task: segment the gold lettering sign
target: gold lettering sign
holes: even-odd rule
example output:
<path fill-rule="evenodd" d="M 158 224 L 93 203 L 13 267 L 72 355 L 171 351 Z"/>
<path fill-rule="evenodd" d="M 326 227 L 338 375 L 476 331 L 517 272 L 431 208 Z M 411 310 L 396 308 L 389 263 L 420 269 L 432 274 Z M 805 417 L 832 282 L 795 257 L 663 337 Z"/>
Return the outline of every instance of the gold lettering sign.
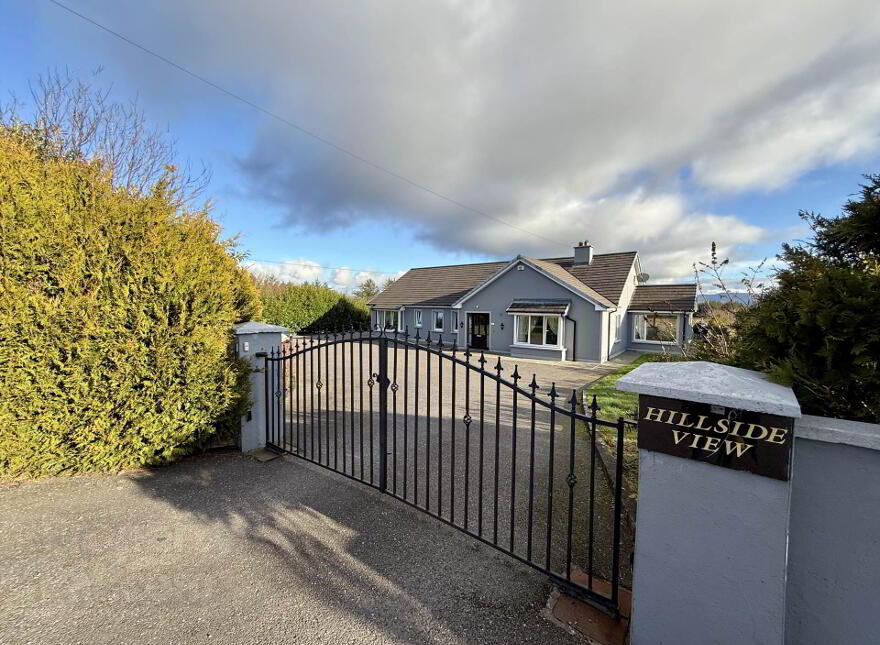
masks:
<path fill-rule="evenodd" d="M 640 395 L 638 442 L 640 448 L 656 451 L 785 480 L 789 478 L 792 441 L 793 419 L 769 414 L 745 411 L 692 402 Z"/>

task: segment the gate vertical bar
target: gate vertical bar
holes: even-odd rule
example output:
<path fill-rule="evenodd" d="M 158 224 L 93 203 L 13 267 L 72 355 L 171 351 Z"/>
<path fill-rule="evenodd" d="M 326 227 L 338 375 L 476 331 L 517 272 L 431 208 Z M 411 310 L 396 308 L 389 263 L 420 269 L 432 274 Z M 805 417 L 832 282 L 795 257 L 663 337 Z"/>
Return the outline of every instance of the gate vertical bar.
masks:
<path fill-rule="evenodd" d="M 398 355 L 399 351 L 398 344 L 398 331 L 396 328 L 393 335 L 394 351 L 393 361 L 392 398 L 392 491 L 395 496 L 397 493 L 397 392 L 399 388 L 397 383 L 398 373 Z"/>
<path fill-rule="evenodd" d="M 341 358 L 341 374 L 340 378 L 341 384 L 341 407 L 342 429 L 342 437 L 343 453 L 342 457 L 343 467 L 343 472 L 346 472 L 347 449 L 347 445 L 346 423 L 347 419 L 346 408 L 346 369 L 345 334 L 344 331 L 340 334 L 341 340 L 339 343 Z M 351 474 L 354 475 L 353 458 L 353 453 L 352 455 Z"/>
<path fill-rule="evenodd" d="M 616 607 L 618 603 L 619 587 L 620 547 L 621 536 L 623 468 L 624 419 L 620 417 L 617 423 L 617 446 L 616 457 L 614 522 L 613 533 L 613 543 L 611 591 L 611 600 Z"/>
<path fill-rule="evenodd" d="M 551 565 L 552 532 L 553 526 L 553 501 L 554 479 L 555 424 L 556 402 L 557 394 L 554 381 L 553 381 L 549 395 L 551 403 L 550 412 L 550 426 L 548 476 L 547 507 L 546 553 L 545 556 L 545 567 L 548 572 L 552 572 Z"/>
<path fill-rule="evenodd" d="M 352 328 L 349 335 L 349 363 L 350 417 L 350 434 L 351 456 L 351 471 L 353 477 L 355 473 L 355 426 L 356 422 L 355 409 L 355 390 L 354 367 L 354 329 Z"/>
<path fill-rule="evenodd" d="M 270 400 L 269 391 L 269 358 L 267 353 L 262 352 L 262 356 L 264 359 L 264 394 L 267 408 Z M 264 411 L 266 420 L 266 431 L 265 442 L 266 444 L 270 443 L 270 415 L 268 409 Z"/>
<path fill-rule="evenodd" d="M 419 491 L 418 486 L 419 482 L 418 471 L 419 437 L 419 406 L 420 364 L 420 333 L 418 328 L 415 337 L 414 378 L 414 408 L 413 421 L 414 425 L 413 474 L 413 480 L 414 504 L 418 507 Z"/>
<path fill-rule="evenodd" d="M 388 371 L 388 337 L 383 333 L 379 341 L 379 363 L 378 367 L 379 395 L 379 451 L 380 455 L 379 472 L 379 486 L 382 491 L 387 491 L 387 461 L 388 407 L 388 388 L 389 384 Z"/>
<path fill-rule="evenodd" d="M 403 371 L 404 377 L 403 386 L 404 398 L 403 421 L 403 498 L 407 500 L 408 484 L 408 395 L 409 369 L 409 344 L 408 325 L 404 333 L 404 364 Z"/>
<path fill-rule="evenodd" d="M 443 484 L 443 407 L 442 403 L 443 395 L 443 374 L 444 362 L 442 358 L 443 345 L 442 340 L 442 334 L 438 334 L 438 394 L 437 417 L 438 455 L 437 482 L 437 513 L 438 517 L 442 517 L 443 511 L 443 502 L 442 498 Z"/>
<path fill-rule="evenodd" d="M 518 382 L 521 377 L 518 373 L 518 366 L 515 364 L 514 371 L 511 376 L 514 386 L 512 392 L 512 431 L 511 435 L 512 439 L 511 452 L 510 503 L 510 537 L 509 541 L 510 549 L 510 553 L 514 552 L 516 498 L 516 479 L 517 457 L 517 421 L 518 399 Z"/>
<path fill-rule="evenodd" d="M 594 535 L 595 513 L 595 476 L 596 444 L 598 427 L 596 421 L 597 413 L 599 409 L 595 393 L 590 407 L 591 413 L 591 420 L 588 426 L 589 430 L 590 450 L 590 484 L 588 518 L 588 588 L 592 590 L 593 586 L 594 556 Z"/>
<path fill-rule="evenodd" d="M 573 392 L 570 401 L 570 410 L 569 414 L 570 424 L 569 471 L 567 482 L 569 487 L 568 508 L 567 544 L 566 553 L 566 579 L 571 581 L 571 573 L 573 537 L 574 501 L 574 488 L 577 482 L 577 478 L 575 473 L 576 427 L 576 409 L 577 401 L 575 392 Z"/>

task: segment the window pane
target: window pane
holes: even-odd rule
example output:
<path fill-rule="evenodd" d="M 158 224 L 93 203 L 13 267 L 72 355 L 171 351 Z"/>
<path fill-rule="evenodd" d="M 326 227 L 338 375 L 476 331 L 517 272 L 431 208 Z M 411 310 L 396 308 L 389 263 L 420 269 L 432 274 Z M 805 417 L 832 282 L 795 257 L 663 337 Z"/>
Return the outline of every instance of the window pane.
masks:
<path fill-rule="evenodd" d="M 546 321 L 547 325 L 546 336 L 546 345 L 558 345 L 558 336 L 559 318 L 554 316 L 550 317 L 547 317 Z"/>
<path fill-rule="evenodd" d="M 443 330 L 443 311 L 434 311 L 434 320 L 433 329 L 438 330 Z"/>
<path fill-rule="evenodd" d="M 651 315 L 647 321 L 646 338 L 649 340 L 669 342 L 674 342 L 676 339 L 677 316 L 671 316 Z"/>
<path fill-rule="evenodd" d="M 420 310 L 416 310 L 415 314 L 415 318 L 416 326 L 421 327 L 422 325 L 422 311 Z"/>
<path fill-rule="evenodd" d="M 633 321 L 634 327 L 634 338 L 637 340 L 644 340 L 645 315 L 640 314 L 633 317 Z"/>
<path fill-rule="evenodd" d="M 539 345 L 543 344 L 543 317 L 539 316 L 529 316 L 529 343 L 532 344 Z"/>
<path fill-rule="evenodd" d="M 528 316 L 516 316 L 517 334 L 516 342 L 526 344 L 524 343 L 528 343 Z"/>
<path fill-rule="evenodd" d="M 452 315 L 451 319 L 452 323 L 450 330 L 452 331 L 456 331 L 458 327 L 458 311 L 452 311 Z"/>

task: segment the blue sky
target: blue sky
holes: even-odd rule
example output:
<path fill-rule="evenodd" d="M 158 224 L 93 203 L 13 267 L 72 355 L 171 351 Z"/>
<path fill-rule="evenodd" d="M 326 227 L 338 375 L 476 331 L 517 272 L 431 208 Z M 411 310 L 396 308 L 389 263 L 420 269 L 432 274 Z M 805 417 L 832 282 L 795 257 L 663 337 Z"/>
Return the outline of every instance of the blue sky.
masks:
<path fill-rule="evenodd" d="M 509 258 L 517 254 L 560 255 L 578 240 L 590 239 L 599 252 L 639 249 L 645 270 L 658 280 L 686 279 L 691 262 L 703 258 L 714 239 L 739 267 L 773 255 L 781 243 L 804 234 L 796 213 L 801 208 L 832 214 L 857 189 L 862 173 L 880 170 L 880 23 L 868 3 L 774 3 L 734 3 L 728 7 L 642 5 L 637 12 L 615 4 L 537 3 L 396 3 L 178 2 L 123 3 L 100 0 L 65 0 L 76 10 L 266 108 L 416 182 L 494 217 L 484 217 L 367 167 L 206 86 L 44 0 L 5 3 L 0 32 L 0 88 L 27 98 L 27 82 L 48 68 L 65 68 L 84 78 L 100 65 L 99 83 L 111 84 L 120 101 L 137 95 L 149 119 L 170 128 L 184 157 L 211 165 L 214 214 L 255 260 L 293 263 L 263 266 L 291 279 L 320 277 L 346 290 L 368 275 L 395 274 L 410 267 Z M 373 274 L 315 269 L 300 263 L 371 270 Z"/>

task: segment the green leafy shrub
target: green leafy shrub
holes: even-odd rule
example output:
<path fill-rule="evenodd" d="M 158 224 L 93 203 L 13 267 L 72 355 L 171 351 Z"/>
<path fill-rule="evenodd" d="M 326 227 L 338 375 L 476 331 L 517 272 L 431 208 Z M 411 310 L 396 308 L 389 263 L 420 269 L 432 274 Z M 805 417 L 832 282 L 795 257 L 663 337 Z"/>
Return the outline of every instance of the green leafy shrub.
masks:
<path fill-rule="evenodd" d="M 351 329 L 368 329 L 370 317 L 368 307 L 360 299 L 351 299 L 323 284 L 317 282 L 301 284 L 281 283 L 271 279 L 262 279 L 259 283 L 263 297 L 264 307 L 263 315 L 268 323 L 284 326 L 295 332 L 304 333 L 327 332 L 339 332 Z"/>
<path fill-rule="evenodd" d="M 840 217 L 831 219 L 810 213 L 801 214 L 813 231 L 812 241 L 796 246 L 784 245 L 780 258 L 786 265 L 775 274 L 777 285 L 762 296 L 755 306 L 738 311 L 735 328 L 735 362 L 741 366 L 765 370 L 777 380 L 792 385 L 804 412 L 876 423 L 880 422 L 880 265 L 880 175 L 871 175 L 859 200 L 849 200 Z"/>
<path fill-rule="evenodd" d="M 4 127 L 0 129 L 0 441 L 0 473 L 6 476 L 43 475 L 85 471 L 109 471 L 170 461 L 215 436 L 224 421 L 231 424 L 248 397 L 242 365 L 231 356 L 231 324 L 260 316 L 260 302 L 253 281 L 205 211 L 181 213 L 167 193 L 174 169 L 147 194 L 115 188 L 99 162 L 83 161 L 79 155 L 58 155 L 45 148 L 45 136 L 31 129 Z"/>

